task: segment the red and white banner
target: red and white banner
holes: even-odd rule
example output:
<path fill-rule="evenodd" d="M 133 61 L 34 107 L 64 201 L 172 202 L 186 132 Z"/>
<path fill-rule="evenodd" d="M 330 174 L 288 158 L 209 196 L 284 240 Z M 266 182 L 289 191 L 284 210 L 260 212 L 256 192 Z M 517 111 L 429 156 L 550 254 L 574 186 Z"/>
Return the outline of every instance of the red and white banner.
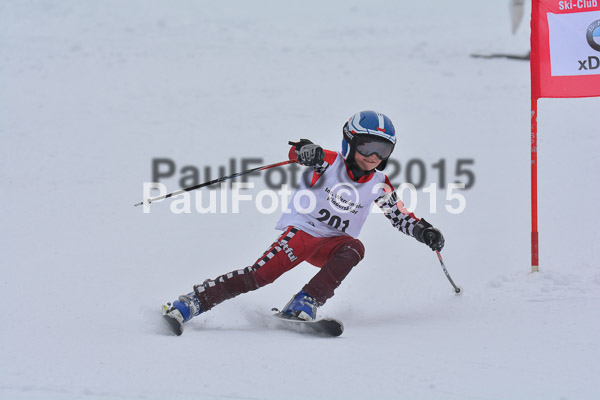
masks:
<path fill-rule="evenodd" d="M 531 41 L 531 70 L 532 98 L 551 97 L 583 97 L 600 96 L 600 0 L 532 0 Z"/>

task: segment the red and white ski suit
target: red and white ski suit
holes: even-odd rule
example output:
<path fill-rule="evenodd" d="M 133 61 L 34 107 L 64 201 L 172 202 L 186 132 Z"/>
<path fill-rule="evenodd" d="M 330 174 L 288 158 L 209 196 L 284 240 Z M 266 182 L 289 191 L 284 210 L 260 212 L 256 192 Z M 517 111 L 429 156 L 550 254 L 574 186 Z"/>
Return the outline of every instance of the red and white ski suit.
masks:
<path fill-rule="evenodd" d="M 204 312 L 223 301 L 274 282 L 280 276 L 305 260 L 321 270 L 302 288 L 322 305 L 334 295 L 334 291 L 354 266 L 362 260 L 365 250 L 363 245 L 357 238 L 374 202 L 381 208 L 384 214 L 398 230 L 413 237 L 413 229 L 419 219 L 405 209 L 403 203 L 399 201 L 386 175 L 378 170 L 354 180 L 352 172 L 341 154 L 326 150 L 324 160 L 319 166 L 309 168 L 303 173 L 301 181 L 288 206 L 289 212 L 284 212 L 276 227 L 284 231 L 255 263 L 243 269 L 231 272 L 195 286 L 194 290 Z"/>

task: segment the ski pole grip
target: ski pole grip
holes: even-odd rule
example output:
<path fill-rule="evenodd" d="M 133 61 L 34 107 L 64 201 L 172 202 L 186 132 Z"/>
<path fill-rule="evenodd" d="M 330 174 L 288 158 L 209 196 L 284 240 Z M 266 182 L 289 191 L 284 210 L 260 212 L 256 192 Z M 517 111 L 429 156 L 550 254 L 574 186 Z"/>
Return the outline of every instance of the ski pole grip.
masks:
<path fill-rule="evenodd" d="M 435 232 L 429 231 L 425 233 L 425 240 L 430 242 L 434 240 L 435 240 L 436 236 Z"/>

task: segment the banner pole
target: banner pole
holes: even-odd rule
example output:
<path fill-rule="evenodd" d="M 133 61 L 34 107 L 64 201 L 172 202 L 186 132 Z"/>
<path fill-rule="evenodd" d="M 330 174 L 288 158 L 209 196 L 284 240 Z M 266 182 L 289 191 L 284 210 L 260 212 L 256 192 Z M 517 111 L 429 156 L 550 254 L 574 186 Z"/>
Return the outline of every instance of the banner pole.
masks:
<path fill-rule="evenodd" d="M 539 272 L 538 232 L 537 182 L 537 111 L 537 98 L 532 97 L 531 102 L 531 214 L 532 218 L 531 243 L 531 272 Z"/>

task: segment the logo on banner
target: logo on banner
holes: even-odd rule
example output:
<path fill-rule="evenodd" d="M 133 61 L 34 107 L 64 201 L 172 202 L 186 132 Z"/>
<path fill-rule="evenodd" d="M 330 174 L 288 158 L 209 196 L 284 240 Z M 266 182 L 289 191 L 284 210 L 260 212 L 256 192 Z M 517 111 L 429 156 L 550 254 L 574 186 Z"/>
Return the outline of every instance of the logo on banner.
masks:
<path fill-rule="evenodd" d="M 600 75 L 600 58 L 598 53 L 592 53 L 592 49 L 596 52 L 600 52 L 600 11 L 560 14 L 548 13 L 549 39 L 551 70 L 551 76 L 567 76 Z"/>
<path fill-rule="evenodd" d="M 589 45 L 596 51 L 600 51 L 600 20 L 595 20 L 587 29 L 587 33 L 586 37 Z"/>

